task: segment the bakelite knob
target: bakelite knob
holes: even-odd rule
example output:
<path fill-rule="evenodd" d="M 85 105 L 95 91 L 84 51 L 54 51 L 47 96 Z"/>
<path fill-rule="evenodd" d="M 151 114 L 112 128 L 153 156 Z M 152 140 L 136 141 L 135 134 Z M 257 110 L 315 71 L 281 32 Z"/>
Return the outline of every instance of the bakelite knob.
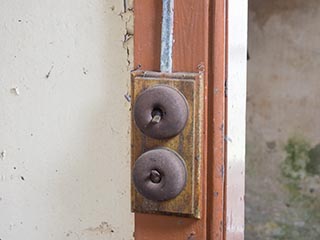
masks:
<path fill-rule="evenodd" d="M 169 86 L 163 85 L 156 85 L 145 90 L 139 94 L 134 105 L 134 119 L 137 126 L 144 134 L 152 138 L 159 139 L 166 139 L 171 138 L 179 134 L 184 128 L 188 119 L 188 105 L 187 101 L 181 92 Z"/>
<path fill-rule="evenodd" d="M 132 176 L 134 185 L 137 191 L 146 198 L 150 200 L 157 201 L 164 201 L 172 199 L 179 195 L 184 188 L 186 184 L 187 178 L 187 173 L 184 161 L 177 153 L 169 149 L 165 148 L 157 148 L 144 153 L 137 159 L 134 165 Z"/>

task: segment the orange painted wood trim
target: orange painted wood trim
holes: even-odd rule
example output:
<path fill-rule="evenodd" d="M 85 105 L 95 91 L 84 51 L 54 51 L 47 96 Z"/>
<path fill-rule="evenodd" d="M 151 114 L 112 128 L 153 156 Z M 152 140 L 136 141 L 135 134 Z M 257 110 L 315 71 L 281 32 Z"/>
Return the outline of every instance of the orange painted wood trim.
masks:
<path fill-rule="evenodd" d="M 175 19 L 173 59 L 173 71 L 195 72 L 199 72 L 199 66 L 203 71 L 208 65 L 208 19 L 209 9 L 208 0 L 201 1 L 197 0 L 175 0 Z M 202 216 L 201 220 L 183 218 L 141 214 L 135 214 L 135 239 L 140 240 L 147 239 L 151 239 L 155 240 L 160 239 L 172 240 L 193 239 L 206 239 L 206 158 L 203 166 Z M 152 70 L 159 71 L 160 45 L 161 19 L 161 1 L 157 0 L 135 0 L 135 51 L 134 58 L 135 66 L 141 65 L 141 70 Z M 207 85 L 207 74 L 205 74 L 205 85 Z M 206 146 L 206 137 L 205 139 L 204 146 Z"/>
<path fill-rule="evenodd" d="M 173 67 L 174 71 L 192 72 L 205 71 L 205 102 L 206 106 L 205 117 L 204 153 L 205 151 L 202 179 L 203 184 L 202 199 L 202 220 L 143 214 L 135 214 L 135 239 L 140 240 L 164 240 L 190 240 L 223 239 L 224 234 L 224 168 L 225 160 L 224 137 L 225 97 L 224 93 L 225 71 L 225 26 L 226 22 L 225 9 L 225 0 L 212 1 L 208 0 L 175 0 L 175 19 L 173 59 Z M 159 71 L 160 60 L 161 12 L 161 0 L 135 0 L 135 25 L 134 58 L 135 67 L 140 66 L 141 70 Z"/>
<path fill-rule="evenodd" d="M 225 239 L 225 202 L 226 152 L 225 148 L 226 118 L 226 96 L 225 91 L 226 69 L 226 26 L 227 13 L 226 8 L 227 0 L 216 0 L 211 2 L 210 11 L 210 35 L 209 37 L 211 45 L 210 53 L 210 57 L 209 86 L 211 94 L 209 94 L 209 109 L 208 150 L 208 215 L 208 239 L 213 240 L 221 240 Z"/>

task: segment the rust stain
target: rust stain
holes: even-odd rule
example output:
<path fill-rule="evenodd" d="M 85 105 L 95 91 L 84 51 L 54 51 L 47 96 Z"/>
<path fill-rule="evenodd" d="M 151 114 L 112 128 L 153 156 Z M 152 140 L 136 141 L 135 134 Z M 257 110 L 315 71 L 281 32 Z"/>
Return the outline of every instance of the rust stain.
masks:
<path fill-rule="evenodd" d="M 318 1 L 316 0 L 307 0 L 309 1 L 301 0 L 249 0 L 249 9 L 251 13 L 254 13 L 254 21 L 256 21 L 260 27 L 263 27 L 270 18 L 275 15 L 279 15 L 291 12 L 295 10 L 306 11 L 311 11 L 315 9 L 316 9 Z"/>

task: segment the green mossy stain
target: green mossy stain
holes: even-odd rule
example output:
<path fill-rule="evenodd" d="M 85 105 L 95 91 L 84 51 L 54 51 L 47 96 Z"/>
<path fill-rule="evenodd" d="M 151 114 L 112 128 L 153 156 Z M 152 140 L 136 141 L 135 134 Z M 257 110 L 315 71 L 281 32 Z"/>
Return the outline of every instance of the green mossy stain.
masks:
<path fill-rule="evenodd" d="M 310 149 L 310 145 L 303 139 L 301 138 L 295 137 L 289 139 L 285 147 L 285 150 L 287 154 L 286 158 L 283 164 L 282 165 L 282 172 L 285 177 L 293 179 L 302 179 L 306 176 L 307 172 L 306 173 L 306 168 L 310 161 L 309 154 Z"/>
<path fill-rule="evenodd" d="M 261 190 L 264 198 L 257 198 L 263 203 L 251 202 L 250 211 L 254 210 L 257 212 L 246 214 L 251 214 L 247 221 L 246 230 L 246 239 L 251 240 L 261 239 L 272 240 L 313 240 L 320 239 L 320 168 L 320 144 L 313 147 L 305 138 L 296 136 L 288 139 L 283 149 L 285 156 L 282 162 L 278 165 L 281 169 L 280 176 L 277 178 L 281 186 L 277 190 L 277 185 L 275 181 L 276 196 L 273 191 Z M 259 215 L 262 204 L 267 204 L 265 212 L 270 211 L 270 214 Z M 274 144 L 270 142 L 265 144 L 268 151 L 273 150 Z M 274 198 L 267 199 L 268 194 Z M 250 154 L 257 154 L 253 150 Z M 278 154 L 279 157 L 284 155 Z"/>
<path fill-rule="evenodd" d="M 320 235 L 320 228 L 318 231 L 318 227 L 320 224 L 320 208 L 319 193 L 308 194 L 309 186 L 307 185 L 311 179 L 317 179 L 320 174 L 320 144 L 319 144 L 312 148 L 308 142 L 302 138 L 294 137 L 289 139 L 285 147 L 286 157 L 281 166 L 284 179 L 284 183 L 289 194 L 288 204 L 289 208 L 286 216 L 283 217 L 282 221 L 277 222 L 278 226 L 282 231 L 278 236 L 271 238 L 280 240 L 291 239 L 319 239 Z M 288 221 L 283 221 L 285 218 Z"/>
<path fill-rule="evenodd" d="M 320 175 L 320 144 L 317 145 L 309 151 L 308 155 L 309 157 L 309 162 L 307 163 L 306 170 L 310 175 Z"/>
<path fill-rule="evenodd" d="M 282 165 L 282 172 L 285 177 L 296 180 L 303 179 L 308 175 L 311 176 L 320 175 L 320 144 L 319 144 L 312 148 L 308 142 L 301 138 L 295 137 L 289 139 L 285 147 L 285 150 L 287 155 L 285 160 Z"/>

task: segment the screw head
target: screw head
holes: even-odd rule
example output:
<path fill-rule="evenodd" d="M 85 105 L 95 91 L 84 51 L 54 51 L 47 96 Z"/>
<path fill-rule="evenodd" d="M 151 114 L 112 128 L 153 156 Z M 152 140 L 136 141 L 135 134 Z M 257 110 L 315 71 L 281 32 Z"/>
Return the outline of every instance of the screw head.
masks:
<path fill-rule="evenodd" d="M 155 170 L 151 170 L 150 176 L 150 180 L 154 183 L 157 184 L 161 182 L 161 173 L 160 175 L 159 171 Z"/>

